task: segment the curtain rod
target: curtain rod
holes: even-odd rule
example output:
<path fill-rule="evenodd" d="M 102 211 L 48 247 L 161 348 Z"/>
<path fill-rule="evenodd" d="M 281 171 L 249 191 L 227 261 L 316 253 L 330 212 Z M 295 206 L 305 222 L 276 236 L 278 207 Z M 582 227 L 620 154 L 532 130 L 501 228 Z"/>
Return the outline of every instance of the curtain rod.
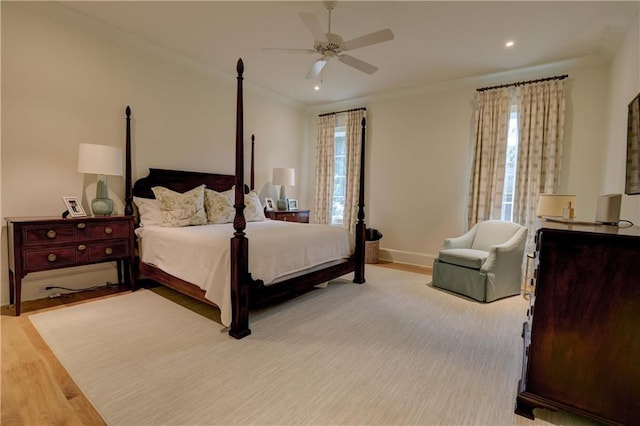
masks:
<path fill-rule="evenodd" d="M 480 88 L 476 89 L 476 91 L 480 92 L 493 89 L 503 88 L 507 87 L 516 86 L 541 82 L 552 80 L 562 80 L 568 77 L 568 75 L 564 75 L 556 76 L 538 79 L 518 82 L 511 83 L 493 86 Z"/>
<path fill-rule="evenodd" d="M 360 110 L 366 111 L 366 107 L 359 107 L 361 108 L 356 108 L 352 109 L 326 113 L 321 114 L 317 115 L 320 117 L 337 114 L 349 112 L 354 111 L 362 111 Z"/>

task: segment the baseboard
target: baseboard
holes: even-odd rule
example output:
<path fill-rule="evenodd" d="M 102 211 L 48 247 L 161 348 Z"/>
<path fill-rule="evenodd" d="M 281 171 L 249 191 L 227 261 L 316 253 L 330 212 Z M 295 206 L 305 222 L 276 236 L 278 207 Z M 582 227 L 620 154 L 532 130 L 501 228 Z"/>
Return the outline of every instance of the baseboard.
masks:
<path fill-rule="evenodd" d="M 382 248 L 380 248 L 379 253 L 380 260 L 389 262 L 398 263 L 429 268 L 433 267 L 433 262 L 437 256 L 421 253 L 404 251 Z"/>
<path fill-rule="evenodd" d="M 39 300 L 37 299 L 45 298 L 54 293 L 68 293 L 69 291 L 60 289 L 44 290 L 43 288 L 47 286 L 59 286 L 78 290 L 98 285 L 104 285 L 107 281 L 112 282 L 117 282 L 117 275 L 115 262 L 110 263 L 104 263 L 78 266 L 47 271 L 37 272 L 29 274 L 22 280 L 22 301 Z M 0 296 L 0 305 L 7 305 L 9 302 L 9 284 L 7 280 L 6 285 L 3 281 Z"/>

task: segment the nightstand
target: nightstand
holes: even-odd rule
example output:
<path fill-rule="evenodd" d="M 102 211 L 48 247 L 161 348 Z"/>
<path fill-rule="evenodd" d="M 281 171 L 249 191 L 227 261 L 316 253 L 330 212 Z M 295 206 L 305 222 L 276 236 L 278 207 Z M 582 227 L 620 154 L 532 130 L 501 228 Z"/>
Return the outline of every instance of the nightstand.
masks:
<path fill-rule="evenodd" d="M 22 279 L 29 273 L 83 265 L 114 261 L 118 262 L 118 280 L 122 283 L 122 261 L 125 266 L 125 281 L 133 290 L 135 284 L 133 275 L 134 255 L 134 216 L 106 216 L 62 219 L 55 217 L 7 217 L 8 262 L 10 287 L 10 304 L 15 304 L 16 316 L 20 316 Z"/>
<path fill-rule="evenodd" d="M 282 211 L 266 211 L 265 216 L 270 219 L 284 221 L 305 223 L 309 223 L 309 210 L 286 210 Z"/>

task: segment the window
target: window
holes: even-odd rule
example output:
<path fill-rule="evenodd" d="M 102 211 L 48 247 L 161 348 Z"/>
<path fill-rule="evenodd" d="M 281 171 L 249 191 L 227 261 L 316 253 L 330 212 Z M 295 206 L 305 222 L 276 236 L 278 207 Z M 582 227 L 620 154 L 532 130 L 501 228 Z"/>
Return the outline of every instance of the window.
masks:
<path fill-rule="evenodd" d="M 346 161 L 346 129 L 343 125 L 335 128 L 334 145 L 334 181 L 332 199 L 331 225 L 343 225 L 345 199 L 346 193 L 346 172 L 347 168 Z"/>
<path fill-rule="evenodd" d="M 505 165 L 505 171 L 502 203 L 501 216 L 501 220 L 508 221 L 513 221 L 513 205 L 515 189 L 518 152 L 518 132 L 517 109 L 517 105 L 512 105 L 509 121 L 507 145 Z"/>

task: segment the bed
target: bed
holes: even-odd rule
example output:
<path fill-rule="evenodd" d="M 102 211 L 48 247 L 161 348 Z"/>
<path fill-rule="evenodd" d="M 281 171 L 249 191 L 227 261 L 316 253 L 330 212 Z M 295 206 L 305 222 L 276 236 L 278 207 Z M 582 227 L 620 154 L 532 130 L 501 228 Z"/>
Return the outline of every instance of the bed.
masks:
<path fill-rule="evenodd" d="M 254 139 L 252 135 L 250 185 L 244 183 L 243 78 L 244 66 L 241 58 L 237 64 L 237 83 L 235 175 L 220 174 L 151 168 L 148 175 L 131 184 L 131 108 L 126 108 L 125 215 L 134 214 L 133 201 L 150 200 L 155 199 L 154 188 L 162 187 L 177 193 L 186 193 L 204 184 L 208 190 L 227 194 L 233 201 L 233 222 L 224 224 L 206 224 L 176 228 L 159 226 L 142 226 L 137 229 L 139 256 L 137 260 L 137 273 L 189 296 L 220 308 L 223 324 L 229 326 L 229 336 L 240 339 L 250 334 L 249 313 L 251 309 L 262 307 L 296 296 L 330 280 L 353 272 L 353 283 L 365 283 L 365 260 L 364 249 L 365 233 L 364 210 L 364 154 L 366 121 L 362 119 L 362 141 L 358 214 L 355 235 L 349 237 L 345 247 L 346 230 L 328 225 L 300 224 L 272 221 L 247 221 L 245 214 L 245 196 L 251 208 L 254 185 Z M 186 266 L 185 262 L 195 259 L 194 267 L 217 265 L 217 268 L 191 271 L 192 266 Z M 284 265 L 279 259 L 292 263 L 297 253 L 305 253 L 304 260 L 293 265 Z M 320 247 L 317 253 L 310 246 Z M 176 251 L 170 252 L 167 247 L 173 247 Z"/>

